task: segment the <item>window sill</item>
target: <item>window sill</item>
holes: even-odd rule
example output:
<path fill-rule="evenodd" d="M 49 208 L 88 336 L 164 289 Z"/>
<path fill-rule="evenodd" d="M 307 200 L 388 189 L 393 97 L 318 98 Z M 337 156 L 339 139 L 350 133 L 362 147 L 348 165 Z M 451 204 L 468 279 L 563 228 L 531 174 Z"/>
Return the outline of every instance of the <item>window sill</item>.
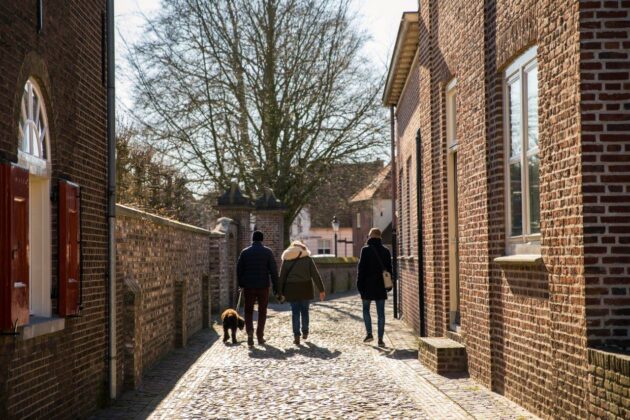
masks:
<path fill-rule="evenodd" d="M 22 327 L 22 332 L 21 336 L 22 340 L 26 340 L 45 335 L 54 333 L 63 330 L 65 327 L 65 318 L 47 318 L 34 316 L 30 317 L 29 324 Z"/>
<path fill-rule="evenodd" d="M 542 264 L 542 256 L 539 254 L 518 254 L 512 255 L 498 257 L 493 260 L 500 265 L 538 265 Z"/>

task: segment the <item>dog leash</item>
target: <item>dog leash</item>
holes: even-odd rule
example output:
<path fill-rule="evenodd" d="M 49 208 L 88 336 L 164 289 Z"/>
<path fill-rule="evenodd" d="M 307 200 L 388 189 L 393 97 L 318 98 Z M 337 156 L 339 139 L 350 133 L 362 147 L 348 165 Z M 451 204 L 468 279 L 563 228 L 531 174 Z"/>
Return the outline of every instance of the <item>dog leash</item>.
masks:
<path fill-rule="evenodd" d="M 236 308 L 237 313 L 238 313 L 242 296 L 243 292 L 243 290 L 241 287 L 240 289 L 237 301 Z"/>

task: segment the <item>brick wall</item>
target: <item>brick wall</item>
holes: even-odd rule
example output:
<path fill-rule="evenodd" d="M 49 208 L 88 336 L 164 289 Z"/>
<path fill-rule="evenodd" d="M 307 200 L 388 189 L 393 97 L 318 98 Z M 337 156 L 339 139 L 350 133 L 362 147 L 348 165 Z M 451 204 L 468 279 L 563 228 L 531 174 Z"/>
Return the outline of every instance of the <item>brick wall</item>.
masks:
<path fill-rule="evenodd" d="M 604 418 L 618 420 L 630 418 L 630 355 L 613 353 L 596 349 L 589 349 L 588 353 L 589 361 L 589 413 L 592 418 Z"/>
<path fill-rule="evenodd" d="M 129 373 L 129 364 L 135 367 L 131 369 L 136 375 L 149 368 L 173 348 L 186 345 L 187 337 L 200 330 L 209 316 L 208 309 L 209 294 L 203 295 L 204 282 L 212 278 L 210 270 L 211 243 L 224 235 L 169 220 L 118 204 L 117 209 L 117 275 L 119 287 L 125 292 L 124 319 L 121 331 L 125 338 L 125 373 Z M 126 383 L 137 385 L 140 378 L 125 378 Z"/>
<path fill-rule="evenodd" d="M 589 344 L 597 346 L 604 345 L 615 346 L 630 350 L 630 235 L 630 11 L 630 1 L 587 1 L 580 4 L 580 33 L 581 55 L 580 69 L 581 87 L 581 119 L 584 238 L 584 255 L 585 263 L 588 335 Z"/>
<path fill-rule="evenodd" d="M 238 228 L 236 224 L 230 219 L 225 218 L 219 219 L 219 223 L 213 231 L 224 235 L 221 237 L 213 237 L 210 244 L 210 284 L 212 304 L 212 312 L 218 314 L 227 308 L 235 306 L 238 298 L 236 295 L 237 286 L 236 281 L 236 262 L 241 249 L 237 248 Z"/>
<path fill-rule="evenodd" d="M 418 59 L 397 105 L 398 168 L 402 168 L 397 206 L 403 227 L 398 237 L 414 242 L 415 214 L 407 218 L 406 164 L 409 158 L 415 175 L 415 132 L 419 127 L 422 139 L 422 194 L 426 328 L 430 336 L 444 336 L 448 329 L 449 286 L 446 163 L 445 86 L 453 78 L 457 78 L 457 113 L 461 334 L 457 338 L 466 344 L 471 376 L 543 417 L 584 418 L 588 412 L 587 337 L 592 345 L 628 346 L 629 289 L 626 280 L 630 264 L 625 256 L 628 239 L 628 158 L 628 77 L 628 1 L 575 1 L 491 0 L 467 2 L 447 1 L 421 3 Z M 506 254 L 503 90 L 503 71 L 517 57 L 532 45 L 538 46 L 540 174 L 542 261 L 538 263 L 499 264 L 495 259 Z M 400 263 L 402 317 L 418 331 L 419 325 L 416 255 L 407 256 L 408 245 L 402 242 Z M 412 202 L 417 193 L 411 186 Z"/>
<path fill-rule="evenodd" d="M 38 35 L 36 21 L 36 3 L 19 0 L 0 1 L 0 158 L 16 161 L 21 96 L 27 80 L 32 76 L 42 88 L 50 127 L 51 149 L 51 188 L 56 191 L 59 178 L 69 179 L 80 185 L 82 190 L 83 311 L 81 318 L 67 318 L 61 331 L 32 338 L 1 336 L 0 341 L 0 418 L 69 418 L 83 415 L 95 409 L 104 400 L 106 375 L 106 238 L 107 230 L 105 214 L 106 194 L 106 92 L 102 82 L 102 13 L 106 9 L 104 0 L 76 0 L 45 2 L 44 30 Z M 57 313 L 56 293 L 58 280 L 57 221 L 57 202 L 51 201 L 52 231 L 51 235 L 53 315 Z"/>
<path fill-rule="evenodd" d="M 274 255 L 277 266 L 280 267 L 282 253 L 285 248 L 284 243 L 284 210 L 258 210 L 256 213 L 256 229 L 264 233 L 264 245 L 272 250 Z"/>

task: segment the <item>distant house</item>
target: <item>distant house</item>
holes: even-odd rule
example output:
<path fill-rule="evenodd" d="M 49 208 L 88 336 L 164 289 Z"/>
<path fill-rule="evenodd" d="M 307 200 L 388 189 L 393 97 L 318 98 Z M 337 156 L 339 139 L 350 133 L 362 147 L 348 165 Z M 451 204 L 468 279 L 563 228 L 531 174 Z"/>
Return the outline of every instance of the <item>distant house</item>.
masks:
<path fill-rule="evenodd" d="M 374 227 L 381 229 L 383 233 L 383 243 L 390 246 L 392 242 L 392 237 L 391 233 L 392 229 L 392 188 L 391 163 L 380 171 L 366 187 L 349 199 L 353 213 L 352 222 L 352 232 L 354 255 L 360 255 L 360 250 L 365 243 L 370 229 Z"/>
<path fill-rule="evenodd" d="M 334 233 L 331 225 L 327 227 L 313 227 L 311 220 L 311 212 L 309 208 L 305 208 L 298 214 L 291 227 L 291 232 L 290 236 L 291 240 L 299 240 L 306 244 L 311 251 L 313 255 L 330 255 L 335 254 L 334 239 Z M 342 257 L 348 257 L 353 256 L 352 237 L 352 228 L 348 226 L 340 228 L 337 235 L 338 249 L 337 256 Z"/>
<path fill-rule="evenodd" d="M 333 167 L 329 175 L 318 189 L 311 200 L 301 211 L 292 223 L 290 236 L 291 240 L 302 240 L 314 254 L 335 254 L 334 233 L 332 227 L 332 219 L 336 216 L 340 224 L 340 228 L 337 237 L 337 256 L 348 256 L 359 255 L 354 252 L 352 223 L 353 213 L 350 198 L 354 196 L 373 181 L 374 174 L 380 173 L 383 167 L 383 161 L 377 160 L 370 162 L 340 164 Z"/>

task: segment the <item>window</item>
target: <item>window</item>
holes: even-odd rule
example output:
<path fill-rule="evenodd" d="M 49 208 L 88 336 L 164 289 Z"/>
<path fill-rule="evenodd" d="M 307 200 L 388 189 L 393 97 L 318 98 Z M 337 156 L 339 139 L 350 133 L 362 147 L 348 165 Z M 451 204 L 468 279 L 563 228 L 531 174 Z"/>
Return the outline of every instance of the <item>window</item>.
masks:
<path fill-rule="evenodd" d="M 29 79 L 25 84 L 20 107 L 20 121 L 18 131 L 18 165 L 28 171 L 28 192 L 29 198 L 28 219 L 29 253 L 28 257 L 29 265 L 29 306 L 31 315 L 47 317 L 51 317 L 51 219 L 50 196 L 50 147 L 48 123 L 45 104 L 41 90 L 33 79 Z"/>
<path fill-rule="evenodd" d="M 457 156 L 457 118 L 456 105 L 457 99 L 456 80 L 452 80 L 446 87 L 446 129 L 448 204 L 448 229 L 449 243 L 448 247 L 449 257 L 449 325 L 451 330 L 458 331 L 460 323 L 460 305 L 459 292 L 460 288 L 459 277 L 458 232 L 459 232 L 458 201 L 458 180 L 457 169 L 458 165 Z"/>
<path fill-rule="evenodd" d="M 361 228 L 361 214 L 362 213 L 358 212 L 356 214 L 356 227 L 357 229 Z"/>
<path fill-rule="evenodd" d="M 518 58 L 507 69 L 505 75 L 505 100 L 506 166 L 506 204 L 507 214 L 506 221 L 509 252 L 513 253 L 528 252 L 523 244 L 538 245 L 540 240 L 539 156 L 538 141 L 538 83 L 536 54 L 537 50 L 534 46 Z"/>
<path fill-rule="evenodd" d="M 405 223 L 406 227 L 406 251 L 409 256 L 412 254 L 411 225 L 411 158 L 408 158 L 406 164 L 406 182 L 405 213 L 406 219 Z"/>
<path fill-rule="evenodd" d="M 327 239 L 318 239 L 318 250 L 317 252 L 319 255 L 324 254 L 331 254 L 331 240 Z"/>
<path fill-rule="evenodd" d="M 398 233 L 398 255 L 404 255 L 404 236 L 405 228 L 404 217 L 405 215 L 403 207 L 403 192 L 404 172 L 402 166 L 399 171 L 398 182 L 398 191 L 397 198 L 398 204 L 397 209 Z"/>

